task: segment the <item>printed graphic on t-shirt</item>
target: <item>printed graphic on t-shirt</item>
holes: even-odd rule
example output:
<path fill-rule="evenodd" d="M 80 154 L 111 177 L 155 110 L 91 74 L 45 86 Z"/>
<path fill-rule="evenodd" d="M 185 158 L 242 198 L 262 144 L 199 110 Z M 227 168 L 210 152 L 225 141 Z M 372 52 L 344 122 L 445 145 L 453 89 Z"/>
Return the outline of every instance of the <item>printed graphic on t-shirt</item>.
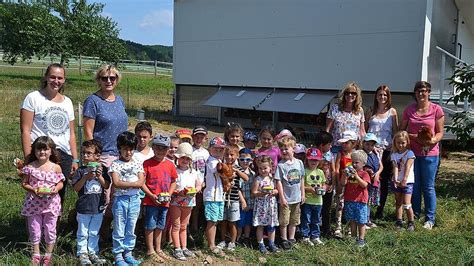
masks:
<path fill-rule="evenodd" d="M 205 157 L 200 157 L 196 159 L 193 163 L 194 169 L 195 169 L 202 173 L 205 173 L 206 161 L 204 158 Z"/>
<path fill-rule="evenodd" d="M 46 109 L 44 114 L 42 118 L 43 123 L 43 127 L 46 131 L 55 136 L 59 136 L 64 134 L 68 131 L 69 125 L 68 118 L 66 110 L 56 106 L 54 106 Z"/>
<path fill-rule="evenodd" d="M 288 171 L 287 179 L 289 184 L 292 185 L 300 183 L 301 176 L 300 175 L 300 171 L 299 171 L 296 169 L 292 169 Z"/>
<path fill-rule="evenodd" d="M 86 181 L 84 192 L 84 194 L 101 194 L 102 192 L 102 188 L 98 180 L 96 179 L 92 179 L 94 180 L 90 180 Z"/>

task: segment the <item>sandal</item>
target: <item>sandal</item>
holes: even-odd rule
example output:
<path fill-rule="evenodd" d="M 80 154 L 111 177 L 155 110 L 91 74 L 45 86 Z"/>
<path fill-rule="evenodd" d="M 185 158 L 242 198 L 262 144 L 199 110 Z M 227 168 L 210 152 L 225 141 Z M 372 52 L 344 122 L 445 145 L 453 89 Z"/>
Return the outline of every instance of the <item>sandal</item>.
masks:
<path fill-rule="evenodd" d="M 149 260 L 153 261 L 151 262 L 159 263 L 163 263 L 166 261 L 156 253 L 152 253 L 152 254 L 147 255 Z"/>
<path fill-rule="evenodd" d="M 166 254 L 163 250 L 161 250 L 156 253 L 159 257 L 160 257 L 166 261 L 168 261 L 172 259 L 171 257 Z"/>
<path fill-rule="evenodd" d="M 213 254 L 220 257 L 224 257 L 225 255 L 224 251 L 219 247 L 217 246 L 215 247 L 210 249 Z"/>

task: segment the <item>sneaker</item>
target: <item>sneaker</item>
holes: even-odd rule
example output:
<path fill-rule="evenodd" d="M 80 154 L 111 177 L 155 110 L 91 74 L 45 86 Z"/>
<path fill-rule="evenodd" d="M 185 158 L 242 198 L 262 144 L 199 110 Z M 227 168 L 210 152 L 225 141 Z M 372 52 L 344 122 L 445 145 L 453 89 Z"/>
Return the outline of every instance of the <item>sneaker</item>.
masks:
<path fill-rule="evenodd" d="M 316 245 L 324 245 L 324 243 L 319 239 L 321 238 L 315 238 L 311 239 L 311 242 Z"/>
<path fill-rule="evenodd" d="M 403 230 L 403 221 L 399 220 L 397 220 L 395 224 L 396 228 L 398 231 Z"/>
<path fill-rule="evenodd" d="M 415 227 L 413 222 L 408 222 L 407 229 L 407 231 L 412 232 L 415 230 Z"/>
<path fill-rule="evenodd" d="M 268 250 L 267 249 L 263 243 L 259 243 L 259 251 L 263 254 L 268 254 Z"/>
<path fill-rule="evenodd" d="M 173 256 L 177 259 L 182 261 L 186 261 L 186 258 L 182 250 L 180 249 L 174 249 L 173 254 Z"/>
<path fill-rule="evenodd" d="M 116 257 L 115 261 L 115 265 L 118 266 L 128 266 L 128 263 L 123 260 L 125 259 L 121 258 L 119 258 L 117 259 Z"/>
<path fill-rule="evenodd" d="M 291 249 L 291 245 L 289 241 L 287 240 L 282 240 L 281 245 L 284 250 L 288 250 Z"/>
<path fill-rule="evenodd" d="M 313 246 L 314 246 L 314 243 L 312 242 L 311 241 L 309 238 L 305 237 L 306 238 L 303 238 L 301 242 L 306 245 Z"/>
<path fill-rule="evenodd" d="M 289 244 L 290 242 L 291 247 L 296 247 L 297 245 L 297 243 L 295 239 L 288 239 Z"/>
<path fill-rule="evenodd" d="M 196 257 L 196 256 L 193 252 L 186 248 L 184 249 L 182 249 L 182 251 L 184 255 L 184 256 L 189 257 Z"/>
<path fill-rule="evenodd" d="M 92 262 L 89 257 L 88 254 L 82 254 L 78 257 L 79 261 L 79 264 L 82 265 L 91 265 L 92 263 Z"/>
<path fill-rule="evenodd" d="M 271 244 L 269 244 L 269 248 L 270 252 L 275 253 L 276 253 L 280 252 L 279 248 L 273 243 Z"/>
<path fill-rule="evenodd" d="M 45 257 L 44 255 L 42 265 L 45 266 L 49 266 L 51 262 L 52 259 L 52 255 L 50 254 L 45 254 Z"/>
<path fill-rule="evenodd" d="M 137 265 L 141 264 L 141 260 L 138 260 L 132 255 L 125 257 L 124 260 L 128 265 Z"/>
<path fill-rule="evenodd" d="M 358 239 L 357 238 L 356 243 L 359 248 L 361 248 L 365 247 L 366 243 L 364 239 Z"/>
<path fill-rule="evenodd" d="M 236 246 L 235 242 L 229 242 L 227 246 L 227 250 L 230 251 L 235 251 Z"/>
<path fill-rule="evenodd" d="M 433 226 L 433 223 L 429 221 L 426 221 L 423 226 L 423 228 L 427 229 L 428 230 L 432 230 Z"/>
<path fill-rule="evenodd" d="M 343 236 L 341 230 L 342 229 L 336 229 L 334 233 L 334 237 L 339 238 L 339 239 L 343 238 Z"/>
<path fill-rule="evenodd" d="M 89 256 L 90 260 L 91 260 L 92 264 L 106 264 L 107 262 L 107 260 L 101 257 L 96 254 L 93 254 Z"/>
<path fill-rule="evenodd" d="M 32 265 L 35 266 L 39 266 L 41 261 L 41 255 L 39 254 L 33 254 L 32 257 Z"/>
<path fill-rule="evenodd" d="M 222 251 L 226 246 L 226 242 L 224 241 L 220 241 L 222 242 L 218 243 L 217 247 L 219 247 Z"/>

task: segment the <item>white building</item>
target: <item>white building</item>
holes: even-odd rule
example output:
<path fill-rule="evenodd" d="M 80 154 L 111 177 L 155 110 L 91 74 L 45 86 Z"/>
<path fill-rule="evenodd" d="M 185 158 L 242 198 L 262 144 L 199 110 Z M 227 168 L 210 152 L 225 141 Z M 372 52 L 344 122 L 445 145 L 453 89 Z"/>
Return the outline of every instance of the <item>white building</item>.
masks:
<path fill-rule="evenodd" d="M 365 106 L 373 103 L 373 93 L 380 84 L 387 84 L 395 95 L 394 100 L 400 112 L 407 103 L 412 101 L 413 84 L 419 80 L 426 80 L 434 86 L 432 96 L 438 97 L 440 88 L 445 87 L 444 98 L 453 93 L 440 80 L 451 76 L 455 60 L 446 55 L 443 72 L 442 53 L 436 46 L 469 63 L 474 63 L 474 1 L 468 0 L 174 0 L 174 50 L 175 114 L 209 119 L 223 123 L 227 121 L 239 121 L 245 126 L 252 126 L 251 120 L 263 123 L 274 121 L 277 127 L 288 125 L 305 127 L 324 124 L 324 113 L 328 104 L 347 82 L 354 81 L 363 88 Z"/>

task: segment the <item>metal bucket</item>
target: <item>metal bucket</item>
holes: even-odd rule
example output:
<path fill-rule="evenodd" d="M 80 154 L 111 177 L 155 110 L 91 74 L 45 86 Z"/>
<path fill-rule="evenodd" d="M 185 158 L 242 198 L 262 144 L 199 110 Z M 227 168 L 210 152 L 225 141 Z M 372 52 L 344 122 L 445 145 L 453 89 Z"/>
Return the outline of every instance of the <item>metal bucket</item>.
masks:
<path fill-rule="evenodd" d="M 140 109 L 138 111 L 137 109 L 136 115 L 136 119 L 139 121 L 145 121 L 145 111 Z"/>

